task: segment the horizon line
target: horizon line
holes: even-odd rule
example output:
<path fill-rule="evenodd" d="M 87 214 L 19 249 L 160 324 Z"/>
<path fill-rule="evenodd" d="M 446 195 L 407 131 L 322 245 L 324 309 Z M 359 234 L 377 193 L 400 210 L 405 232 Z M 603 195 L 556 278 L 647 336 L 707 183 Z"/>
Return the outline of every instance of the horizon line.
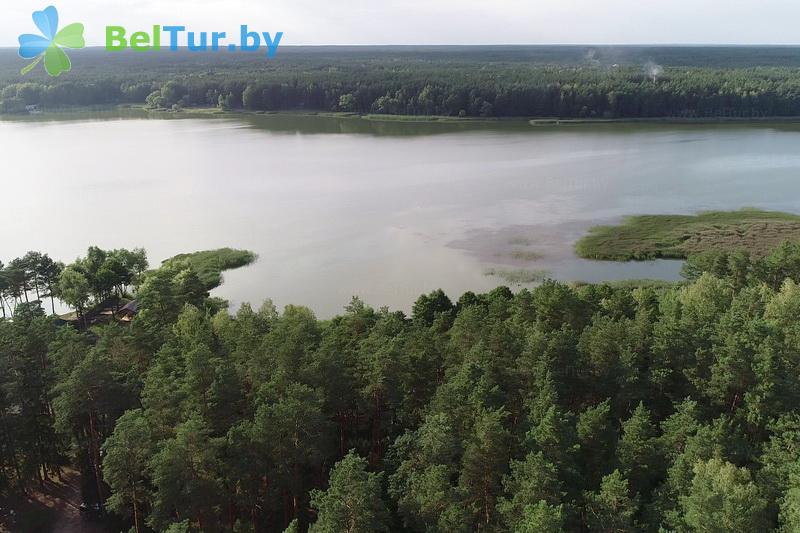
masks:
<path fill-rule="evenodd" d="M 800 47 L 800 43 L 659 43 L 654 43 L 477 43 L 438 43 L 434 44 L 426 43 L 383 43 L 375 44 L 353 43 L 333 43 L 311 44 L 298 43 L 292 44 L 280 44 L 281 48 L 316 47 L 361 47 L 365 48 L 374 47 L 438 47 L 442 48 L 453 47 L 551 47 L 559 46 L 568 47 L 697 47 L 768 47 L 783 48 Z M 105 48 L 104 44 L 91 44 L 82 49 L 95 48 Z M 0 45 L 0 49 L 8 49 L 19 48 L 18 44 L 11 45 Z M 179 46 L 180 50 L 188 46 Z"/>

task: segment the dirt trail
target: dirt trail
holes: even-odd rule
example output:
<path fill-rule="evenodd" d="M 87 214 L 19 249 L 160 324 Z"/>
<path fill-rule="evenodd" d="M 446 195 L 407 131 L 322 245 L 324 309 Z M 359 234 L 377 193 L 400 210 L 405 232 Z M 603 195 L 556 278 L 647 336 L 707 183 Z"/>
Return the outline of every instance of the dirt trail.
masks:
<path fill-rule="evenodd" d="M 105 533 L 109 531 L 100 524 L 83 519 L 78 508 L 82 500 L 80 490 L 80 476 L 75 470 L 64 470 L 63 481 L 54 480 L 45 483 L 43 487 L 35 486 L 30 488 L 28 498 L 13 502 L 0 502 L 0 533 L 22 533 L 28 532 L 77 533 Z"/>

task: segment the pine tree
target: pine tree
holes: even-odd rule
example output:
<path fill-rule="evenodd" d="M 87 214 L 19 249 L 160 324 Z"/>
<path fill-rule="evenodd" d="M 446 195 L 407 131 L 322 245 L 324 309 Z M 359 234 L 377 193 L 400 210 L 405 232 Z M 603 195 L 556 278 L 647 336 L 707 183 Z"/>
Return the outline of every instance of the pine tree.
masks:
<path fill-rule="evenodd" d="M 333 447 L 330 429 L 332 425 L 323 412 L 323 398 L 321 393 L 303 384 L 291 382 L 284 384 L 278 383 L 271 387 L 266 387 L 254 417 L 251 434 L 254 443 L 272 466 L 272 484 L 278 485 L 289 502 L 289 519 L 299 518 L 304 505 L 309 483 L 309 475 L 330 457 Z"/>
<path fill-rule="evenodd" d="M 382 499 L 381 474 L 367 472 L 367 461 L 352 451 L 331 469 L 328 489 L 324 491 L 314 490 L 311 495 L 311 505 L 317 512 L 317 520 L 309 527 L 309 533 L 367 533 L 389 531 L 389 516 L 388 511 Z"/>
<path fill-rule="evenodd" d="M 586 509 L 587 521 L 590 531 L 600 533 L 620 533 L 633 532 L 638 530 L 635 518 L 638 511 L 638 497 L 631 497 L 628 480 L 617 469 L 614 472 L 604 477 L 597 492 L 586 493 Z"/>
<path fill-rule="evenodd" d="M 510 530 L 515 531 L 522 527 L 523 523 L 529 522 L 528 511 L 530 507 L 537 509 L 535 515 L 550 516 L 550 505 L 557 505 L 561 502 L 563 497 L 561 483 L 559 479 L 557 468 L 546 460 L 541 452 L 528 454 L 524 461 L 511 460 L 511 471 L 503 480 L 504 491 L 507 496 L 500 499 L 497 506 L 498 511 L 503 518 L 503 523 Z M 546 508 L 539 508 L 542 502 Z"/>
<path fill-rule="evenodd" d="M 513 531 L 520 533 L 563 533 L 565 530 L 565 520 L 564 516 L 563 505 L 554 506 L 548 504 L 543 500 L 535 504 L 528 505 L 524 508 L 522 518 Z"/>
<path fill-rule="evenodd" d="M 698 462 L 693 469 L 695 474 L 689 494 L 680 499 L 686 524 L 694 530 L 712 533 L 748 533 L 756 531 L 764 531 L 768 529 L 765 513 L 767 503 L 761 494 L 760 490 L 751 479 L 749 471 L 745 468 L 738 468 L 732 464 L 715 458 L 705 462 Z"/>
<path fill-rule="evenodd" d="M 779 531 L 783 533 L 794 533 L 800 530 L 800 478 L 796 474 L 791 477 L 789 487 L 784 494 L 780 503 L 780 511 L 779 520 L 780 526 Z"/>
<path fill-rule="evenodd" d="M 113 433 L 104 443 L 102 447 L 104 456 L 103 465 L 103 476 L 113 493 L 106 503 L 110 509 L 124 516 L 133 516 L 135 533 L 143 532 L 145 511 L 149 503 L 149 489 L 146 469 L 149 461 L 155 452 L 155 445 L 149 423 L 143 415 L 142 411 L 137 409 L 127 412 L 118 419 Z"/>
<path fill-rule="evenodd" d="M 483 410 L 477 414 L 472 434 L 465 445 L 459 484 L 464 493 L 465 502 L 469 511 L 473 514 L 473 522 L 476 529 L 489 528 L 495 519 L 495 508 L 501 489 L 501 481 L 508 464 L 508 443 L 509 435 L 504 426 L 508 414 L 502 410 L 493 411 Z"/>
<path fill-rule="evenodd" d="M 607 400 L 595 406 L 590 406 L 579 414 L 576 426 L 576 430 L 579 447 L 578 457 L 585 489 L 594 489 L 599 485 L 603 472 L 607 472 L 613 459 L 613 451 L 616 437 L 616 433 L 610 417 L 610 402 Z"/>
<path fill-rule="evenodd" d="M 153 512 L 149 525 L 156 529 L 162 528 L 176 517 L 188 517 L 192 524 L 201 530 L 215 530 L 219 529 L 223 496 L 221 480 L 220 447 L 222 443 L 219 439 L 211 437 L 209 429 L 199 416 L 195 416 L 177 426 L 174 437 L 160 443 L 158 452 L 151 458 L 148 467 L 155 490 L 153 496 Z"/>
<path fill-rule="evenodd" d="M 631 489 L 634 493 L 644 493 L 650 490 L 663 474 L 661 463 L 658 452 L 656 429 L 651 420 L 651 414 L 641 401 L 629 419 L 622 424 L 622 434 L 617 449 L 617 457 L 622 474 L 630 481 Z"/>
<path fill-rule="evenodd" d="M 461 441 L 454 433 L 448 415 L 440 413 L 428 415 L 422 425 L 416 430 L 407 432 L 396 439 L 389 453 L 390 461 L 397 464 L 396 470 L 389 478 L 389 494 L 397 504 L 398 513 L 407 527 L 423 531 L 432 530 L 463 531 L 468 530 L 468 517 L 461 500 L 461 492 L 454 484 L 459 468 L 458 462 L 462 451 Z"/>

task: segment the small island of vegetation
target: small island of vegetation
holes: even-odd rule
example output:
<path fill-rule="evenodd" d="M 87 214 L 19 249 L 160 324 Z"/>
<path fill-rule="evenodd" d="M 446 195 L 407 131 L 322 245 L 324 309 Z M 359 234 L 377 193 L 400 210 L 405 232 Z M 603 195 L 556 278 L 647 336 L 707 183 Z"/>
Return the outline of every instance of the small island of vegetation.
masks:
<path fill-rule="evenodd" d="M 208 291 L 222 285 L 222 271 L 244 267 L 252 263 L 257 259 L 257 255 L 251 251 L 226 248 L 215 249 L 177 255 L 163 262 L 162 266 L 167 267 L 177 263 L 184 262 L 195 272 Z"/>
<path fill-rule="evenodd" d="M 644 215 L 628 217 L 619 225 L 596 226 L 576 244 L 576 252 L 581 257 L 591 259 L 625 261 L 631 260 L 674 259 L 685 259 L 694 254 L 711 251 L 726 252 L 743 251 L 755 257 L 763 257 L 782 242 L 800 240 L 800 216 L 787 213 L 749 209 L 735 211 L 712 211 L 691 215 Z"/>

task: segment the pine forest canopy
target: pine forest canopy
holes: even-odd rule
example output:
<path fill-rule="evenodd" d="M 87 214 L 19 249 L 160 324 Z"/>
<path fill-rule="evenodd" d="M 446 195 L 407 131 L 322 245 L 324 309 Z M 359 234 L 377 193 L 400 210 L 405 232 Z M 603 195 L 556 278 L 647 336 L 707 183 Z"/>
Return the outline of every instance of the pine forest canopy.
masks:
<path fill-rule="evenodd" d="M 139 300 L 139 313 L 131 324 L 108 323 L 88 329 L 62 325 L 33 301 L 18 301 L 13 319 L 0 320 L 0 492 L 6 498 L 38 486 L 69 465 L 81 472 L 84 500 L 102 504 L 121 531 L 353 531 L 707 532 L 798 531 L 800 500 L 800 244 L 784 243 L 762 258 L 739 252 L 711 251 L 688 258 L 685 282 L 675 284 L 567 285 L 549 281 L 515 294 L 503 286 L 485 294 L 466 293 L 454 302 L 440 290 L 419 297 L 410 314 L 370 308 L 356 298 L 334 319 L 318 320 L 310 309 L 289 305 L 280 313 L 269 301 L 256 310 L 246 304 L 233 315 L 211 297 L 189 261 L 170 262 L 155 270 L 141 268 L 122 292 Z M 97 264 L 112 263 L 127 253 L 91 248 L 86 257 L 64 267 L 57 284 L 84 290 L 88 306 L 101 297 Z"/>

